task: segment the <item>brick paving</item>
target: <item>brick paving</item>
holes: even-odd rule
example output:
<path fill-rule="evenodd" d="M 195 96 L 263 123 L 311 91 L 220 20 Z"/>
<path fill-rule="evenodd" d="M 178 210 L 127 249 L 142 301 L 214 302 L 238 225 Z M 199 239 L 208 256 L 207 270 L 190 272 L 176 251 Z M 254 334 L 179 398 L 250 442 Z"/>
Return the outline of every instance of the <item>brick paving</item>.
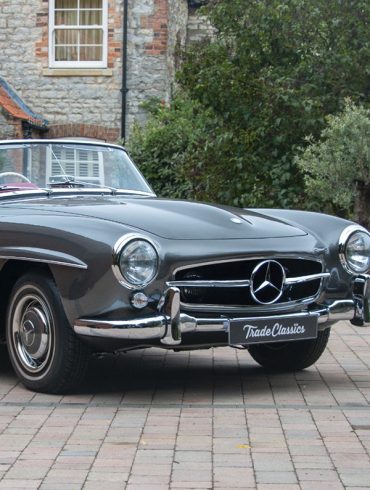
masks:
<path fill-rule="evenodd" d="M 346 323 L 339 323 L 333 330 L 326 352 L 314 367 L 295 374 L 269 374 L 255 364 L 246 351 L 227 348 L 179 353 L 152 349 L 93 360 L 86 383 L 79 392 L 62 397 L 38 394 L 27 391 L 17 381 L 5 354 L 0 356 L 0 489 L 85 490 L 111 490 L 220 489 L 305 490 L 370 489 L 370 329 L 357 329 Z"/>

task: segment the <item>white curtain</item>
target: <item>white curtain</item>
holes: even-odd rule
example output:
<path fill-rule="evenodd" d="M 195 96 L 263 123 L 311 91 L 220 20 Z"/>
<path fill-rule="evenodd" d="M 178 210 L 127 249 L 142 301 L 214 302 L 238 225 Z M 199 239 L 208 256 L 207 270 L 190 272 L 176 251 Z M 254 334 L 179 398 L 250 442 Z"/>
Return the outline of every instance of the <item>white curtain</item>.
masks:
<path fill-rule="evenodd" d="M 101 26 L 103 21 L 102 16 L 103 0 L 55 0 L 55 24 L 56 28 L 55 35 L 55 57 L 57 61 L 98 61 L 102 59 L 103 30 L 101 29 L 96 29 L 90 27 L 94 26 Z M 71 29 L 58 29 L 58 26 L 70 26 Z"/>

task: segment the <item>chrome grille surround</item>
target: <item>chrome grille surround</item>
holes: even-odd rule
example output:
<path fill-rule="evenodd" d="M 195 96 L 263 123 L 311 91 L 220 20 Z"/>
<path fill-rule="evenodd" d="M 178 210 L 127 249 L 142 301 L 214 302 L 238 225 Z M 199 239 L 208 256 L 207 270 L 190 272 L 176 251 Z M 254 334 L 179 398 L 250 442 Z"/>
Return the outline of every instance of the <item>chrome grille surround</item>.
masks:
<path fill-rule="evenodd" d="M 321 294 L 324 284 L 330 273 L 323 271 L 323 264 L 319 258 L 290 256 L 269 257 L 263 256 L 205 262 L 179 267 L 173 273 L 173 279 L 165 284 L 170 287 L 178 287 L 181 292 L 181 306 L 186 310 L 201 311 L 246 311 L 263 312 L 268 308 L 272 312 L 309 304 L 315 301 Z M 218 269 L 230 265 L 231 269 L 246 267 L 253 270 L 259 263 L 270 260 L 280 262 L 286 270 L 288 264 L 291 270 L 288 270 L 284 281 L 284 295 L 275 302 L 270 304 L 258 304 L 250 299 L 251 274 L 246 273 L 247 277 L 227 278 L 221 277 L 203 278 L 195 279 L 194 277 L 201 271 L 211 271 L 214 276 Z M 193 288 L 199 291 L 204 291 L 208 299 L 196 301 L 187 299 L 184 294 L 185 288 Z M 231 297 L 237 291 L 240 299 L 243 295 L 243 301 L 232 302 L 223 300 L 225 295 Z M 209 300 L 213 292 L 215 296 L 223 294 L 222 301 Z M 293 269 L 302 269 L 308 272 L 313 269 L 313 273 L 295 274 Z M 303 289 L 303 294 L 298 294 L 298 297 L 291 297 L 294 290 L 299 288 Z M 192 276 L 188 281 L 184 276 L 188 275 Z M 305 288 L 310 294 L 304 293 Z"/>

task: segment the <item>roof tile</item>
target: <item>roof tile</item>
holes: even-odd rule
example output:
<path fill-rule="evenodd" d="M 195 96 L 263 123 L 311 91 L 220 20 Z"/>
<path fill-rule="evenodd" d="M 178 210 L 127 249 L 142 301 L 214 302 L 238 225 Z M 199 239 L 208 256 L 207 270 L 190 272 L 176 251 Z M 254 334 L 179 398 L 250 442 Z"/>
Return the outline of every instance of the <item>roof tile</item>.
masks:
<path fill-rule="evenodd" d="M 19 97 L 11 88 L 4 79 L 0 78 L 0 108 L 2 107 L 9 115 L 17 119 L 20 119 L 28 122 L 30 125 L 38 127 L 48 127 L 48 121 L 40 116 L 34 113 Z"/>

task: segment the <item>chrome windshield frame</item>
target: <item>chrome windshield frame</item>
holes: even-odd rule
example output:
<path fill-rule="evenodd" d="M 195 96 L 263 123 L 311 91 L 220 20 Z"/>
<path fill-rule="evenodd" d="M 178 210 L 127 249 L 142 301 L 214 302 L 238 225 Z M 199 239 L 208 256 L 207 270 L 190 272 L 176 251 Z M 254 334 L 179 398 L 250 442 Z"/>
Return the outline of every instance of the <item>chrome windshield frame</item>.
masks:
<path fill-rule="evenodd" d="M 124 147 L 117 144 L 107 143 L 102 141 L 98 141 L 78 139 L 48 138 L 50 139 L 36 139 L 0 140 L 0 150 L 5 149 L 28 148 L 34 145 L 65 145 L 63 146 L 74 145 L 80 147 L 96 147 L 123 151 L 130 163 L 134 168 L 143 185 L 143 190 L 138 190 L 119 188 L 115 189 L 115 194 L 120 195 L 135 195 L 151 197 L 156 197 L 155 193 L 130 156 L 129 152 Z M 18 196 L 31 195 L 40 195 L 57 194 L 58 189 L 51 187 L 41 187 L 38 189 L 22 187 L 18 189 L 13 189 L 8 192 L 3 190 L 0 194 L 0 199 Z M 74 189 L 63 188 L 63 192 L 70 190 L 78 195 L 97 192 L 112 195 L 112 191 L 103 185 L 100 187 L 91 186 L 91 188 L 87 187 L 81 193 L 81 188 L 72 188 Z M 148 190 L 144 190 L 145 186 Z"/>

